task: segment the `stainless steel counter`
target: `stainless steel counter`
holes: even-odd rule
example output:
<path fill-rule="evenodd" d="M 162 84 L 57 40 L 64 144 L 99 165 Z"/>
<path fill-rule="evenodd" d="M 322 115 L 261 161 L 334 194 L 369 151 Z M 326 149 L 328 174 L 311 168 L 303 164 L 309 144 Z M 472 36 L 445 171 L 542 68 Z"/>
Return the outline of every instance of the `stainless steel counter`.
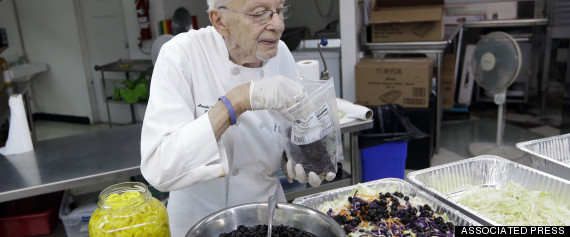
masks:
<path fill-rule="evenodd" d="M 128 177 L 140 174 L 140 135 L 142 124 L 135 124 L 121 127 L 37 142 L 34 146 L 34 151 L 16 155 L 0 156 L 0 173 L 2 177 L 0 184 L 0 202 L 8 201 L 83 186 L 98 183 L 123 177 Z M 367 121 L 354 121 L 341 126 L 341 133 L 351 133 L 372 127 L 372 120 Z M 323 187 L 335 188 L 340 185 L 344 186 L 352 184 L 350 177 L 339 182 L 331 182 Z M 359 159 L 353 159 L 353 177 L 359 173 Z M 357 149 L 357 142 L 353 141 L 352 149 Z M 356 153 L 352 151 L 354 158 Z M 312 191 L 309 189 L 303 193 Z"/>
<path fill-rule="evenodd" d="M 127 177 L 140 174 L 140 134 L 142 123 L 110 129 L 37 142 L 33 151 L 16 155 L 0 156 L 0 171 L 2 178 L 0 185 L 0 202 L 23 198 L 97 183 L 123 177 Z"/>

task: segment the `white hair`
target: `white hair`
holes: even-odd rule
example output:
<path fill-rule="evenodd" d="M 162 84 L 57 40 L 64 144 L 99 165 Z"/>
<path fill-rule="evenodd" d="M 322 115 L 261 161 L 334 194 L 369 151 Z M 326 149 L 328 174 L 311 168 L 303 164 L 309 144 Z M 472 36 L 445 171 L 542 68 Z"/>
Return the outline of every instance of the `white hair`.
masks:
<path fill-rule="evenodd" d="M 208 7 L 208 11 L 210 11 L 217 8 L 225 3 L 225 0 L 207 0 Z"/>

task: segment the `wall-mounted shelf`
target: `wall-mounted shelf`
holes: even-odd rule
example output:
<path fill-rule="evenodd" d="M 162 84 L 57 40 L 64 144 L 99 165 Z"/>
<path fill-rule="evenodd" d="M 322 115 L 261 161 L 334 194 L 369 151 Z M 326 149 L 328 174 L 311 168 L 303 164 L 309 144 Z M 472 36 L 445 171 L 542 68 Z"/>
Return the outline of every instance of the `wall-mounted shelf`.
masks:
<path fill-rule="evenodd" d="M 501 20 L 497 20 L 475 21 L 469 21 L 464 23 L 463 26 L 465 28 L 478 28 L 501 27 L 516 27 L 539 26 L 548 25 L 548 19 L 544 18 L 538 18 L 536 19 L 523 19 Z"/>

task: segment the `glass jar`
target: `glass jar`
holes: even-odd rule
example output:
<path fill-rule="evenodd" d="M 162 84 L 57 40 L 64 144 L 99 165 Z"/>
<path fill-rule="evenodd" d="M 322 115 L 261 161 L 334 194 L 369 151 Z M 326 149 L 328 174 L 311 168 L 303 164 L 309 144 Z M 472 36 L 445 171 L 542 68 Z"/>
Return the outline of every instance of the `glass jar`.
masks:
<path fill-rule="evenodd" d="M 126 182 L 113 185 L 105 189 L 99 194 L 98 207 L 92 215 L 89 222 L 89 235 L 92 237 L 105 236 L 170 236 L 168 217 L 166 207 L 159 201 L 153 197 L 145 184 L 138 182 Z"/>

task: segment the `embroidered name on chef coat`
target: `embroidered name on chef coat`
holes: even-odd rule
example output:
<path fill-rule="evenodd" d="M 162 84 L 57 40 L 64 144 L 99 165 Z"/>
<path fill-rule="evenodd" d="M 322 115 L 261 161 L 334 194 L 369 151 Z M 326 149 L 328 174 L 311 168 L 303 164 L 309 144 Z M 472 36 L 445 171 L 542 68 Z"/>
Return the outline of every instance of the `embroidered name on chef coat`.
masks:
<path fill-rule="evenodd" d="M 208 105 L 198 104 L 196 109 L 198 117 L 199 116 L 200 116 L 208 112 L 209 108 L 210 110 L 212 106 L 210 105 Z"/>

